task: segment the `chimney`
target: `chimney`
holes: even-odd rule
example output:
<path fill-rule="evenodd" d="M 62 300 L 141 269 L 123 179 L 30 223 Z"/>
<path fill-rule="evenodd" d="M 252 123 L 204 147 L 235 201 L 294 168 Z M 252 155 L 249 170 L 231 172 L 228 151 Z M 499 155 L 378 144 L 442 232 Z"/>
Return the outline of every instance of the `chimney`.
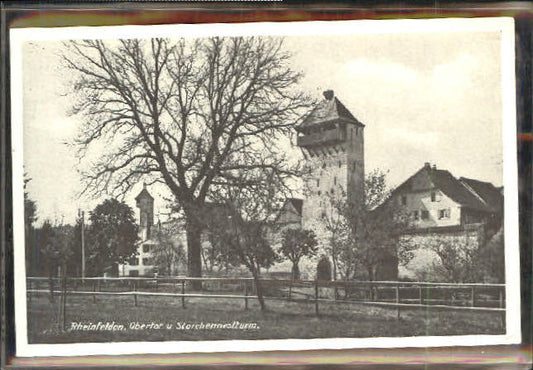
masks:
<path fill-rule="evenodd" d="M 433 170 L 436 170 L 437 169 L 436 164 L 433 164 L 432 167 Z"/>
<path fill-rule="evenodd" d="M 430 169 L 431 167 L 430 162 L 425 162 L 424 167 L 426 169 Z"/>
<path fill-rule="evenodd" d="M 327 90 L 323 92 L 323 94 L 326 100 L 332 100 L 334 96 L 334 91 L 332 90 Z"/>

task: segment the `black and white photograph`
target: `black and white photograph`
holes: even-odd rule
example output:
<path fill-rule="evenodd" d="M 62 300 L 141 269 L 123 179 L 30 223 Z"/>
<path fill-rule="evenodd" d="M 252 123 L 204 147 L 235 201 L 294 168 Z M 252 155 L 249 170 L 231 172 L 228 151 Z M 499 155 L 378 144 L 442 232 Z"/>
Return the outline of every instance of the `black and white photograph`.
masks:
<path fill-rule="evenodd" d="M 481 18 L 150 26 L 84 27 L 13 30 L 11 36 L 16 317 L 17 349 L 21 356 L 281 350 L 498 344 L 520 343 L 520 299 L 514 60 L 514 27 L 512 18 Z"/>

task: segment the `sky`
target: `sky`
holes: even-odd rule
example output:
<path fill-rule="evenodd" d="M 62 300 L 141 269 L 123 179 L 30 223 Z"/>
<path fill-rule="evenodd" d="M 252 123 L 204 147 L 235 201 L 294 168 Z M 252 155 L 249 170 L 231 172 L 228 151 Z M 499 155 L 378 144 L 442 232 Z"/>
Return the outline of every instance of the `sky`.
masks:
<path fill-rule="evenodd" d="M 399 185 L 427 162 L 448 170 L 457 177 L 463 176 L 491 182 L 498 186 L 502 185 L 502 108 L 500 60 L 500 37 L 498 32 L 436 32 L 430 33 L 375 34 L 320 36 L 290 36 L 285 39 L 285 47 L 293 53 L 292 66 L 305 74 L 300 87 L 319 98 L 323 90 L 332 89 L 340 101 L 365 125 L 365 170 L 380 169 L 388 172 L 389 186 Z M 72 223 L 79 209 L 89 211 L 103 199 L 80 198 L 81 183 L 73 150 L 66 144 L 75 137 L 81 118 L 68 115 L 72 97 L 64 95 L 69 79 L 59 60 L 61 45 L 55 41 L 33 41 L 25 44 L 23 51 L 23 78 L 24 166 L 30 180 L 28 188 L 30 197 L 36 201 L 39 220 L 48 219 Z M 153 189 L 157 212 L 165 212 L 163 200 L 165 189 Z M 125 199 L 134 208 L 134 197 L 142 187 L 140 183 Z"/>

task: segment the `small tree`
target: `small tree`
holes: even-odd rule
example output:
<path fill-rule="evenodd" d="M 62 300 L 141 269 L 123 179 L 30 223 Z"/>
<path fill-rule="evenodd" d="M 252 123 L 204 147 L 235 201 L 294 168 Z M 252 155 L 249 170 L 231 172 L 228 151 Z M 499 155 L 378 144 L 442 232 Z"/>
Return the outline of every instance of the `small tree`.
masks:
<path fill-rule="evenodd" d="M 108 199 L 97 206 L 90 214 L 90 226 L 88 230 L 88 241 L 89 253 L 93 274 L 98 275 L 102 275 L 105 270 L 111 267 L 116 268 L 118 264 L 124 263 L 137 253 L 138 227 L 135 222 L 133 210 L 126 204 L 113 199 Z"/>
<path fill-rule="evenodd" d="M 286 177 L 280 177 L 277 172 L 266 167 L 252 174 L 248 173 L 235 174 L 236 182 L 231 186 L 221 188 L 216 198 L 217 204 L 223 204 L 226 209 L 226 217 L 211 219 L 210 232 L 214 235 L 219 235 L 220 242 L 227 246 L 227 252 L 231 257 L 228 261 L 232 263 L 237 263 L 246 267 L 252 275 L 255 283 L 257 296 L 262 310 L 266 310 L 263 288 L 260 278 L 262 268 L 268 268 L 278 260 L 278 256 L 271 246 L 269 235 L 275 231 L 275 218 L 285 198 L 284 194 Z"/>
<path fill-rule="evenodd" d="M 56 276 L 58 272 L 58 267 L 61 267 L 64 275 L 66 272 L 68 262 L 72 255 L 71 244 L 73 229 L 71 225 L 64 225 L 54 226 L 46 219 L 41 227 L 41 228 L 37 230 L 37 243 L 39 247 L 39 251 L 41 271 L 41 275 L 47 275 L 50 277 Z"/>
<path fill-rule="evenodd" d="M 184 246 L 177 240 L 173 236 L 177 234 L 176 225 L 175 223 L 170 223 L 160 227 L 156 230 L 153 231 L 153 238 L 158 241 L 152 248 L 152 254 L 154 263 L 158 268 L 158 270 L 161 274 L 170 276 L 177 274 L 177 265 L 181 262 L 185 263 L 186 257 Z"/>
<path fill-rule="evenodd" d="M 292 263 L 292 279 L 296 280 L 300 278 L 299 262 L 302 257 L 311 257 L 316 255 L 318 248 L 318 244 L 315 233 L 311 230 L 289 228 L 284 231 L 282 237 L 282 244 L 279 251 L 281 255 L 289 259 Z"/>
<path fill-rule="evenodd" d="M 494 234 L 487 242 L 484 246 L 480 247 L 477 259 L 479 262 L 478 267 L 482 274 L 482 280 L 498 283 L 505 283 L 505 259 L 504 236 L 504 231 L 502 226 L 499 231 Z"/>
<path fill-rule="evenodd" d="M 353 202 L 346 200 L 346 196 L 331 199 L 333 222 L 326 222 L 326 229 L 331 224 L 335 228 L 330 230 L 336 251 L 332 256 L 337 265 L 341 265 L 341 276 L 347 279 L 354 278 L 358 266 L 365 270 L 368 280 L 376 280 L 379 268 L 392 260 L 397 260 L 400 238 L 409 227 L 410 223 L 408 215 L 401 211 L 390 198 L 390 191 L 386 185 L 386 173 L 375 169 L 365 179 L 365 199 L 364 204 Z"/>
<path fill-rule="evenodd" d="M 34 223 L 37 219 L 36 213 L 37 209 L 36 204 L 29 196 L 27 190 L 27 184 L 32 180 L 25 175 L 24 176 L 24 214 L 25 236 L 25 252 L 26 272 L 29 277 L 37 274 L 38 262 L 38 252 L 36 244 Z"/>

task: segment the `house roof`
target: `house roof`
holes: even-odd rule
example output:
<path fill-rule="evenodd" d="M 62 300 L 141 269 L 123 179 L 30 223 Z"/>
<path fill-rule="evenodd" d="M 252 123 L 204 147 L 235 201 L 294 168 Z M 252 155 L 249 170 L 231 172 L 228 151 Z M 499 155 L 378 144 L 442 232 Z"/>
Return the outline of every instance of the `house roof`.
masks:
<path fill-rule="evenodd" d="M 316 106 L 307 116 L 297 128 L 298 129 L 305 127 L 317 125 L 326 122 L 336 121 L 340 120 L 356 124 L 360 126 L 364 126 L 361 122 L 356 119 L 353 115 L 335 95 L 332 90 L 329 90 L 324 92 L 325 99 L 320 102 Z"/>
<path fill-rule="evenodd" d="M 495 212 L 500 212 L 503 208 L 503 196 L 500 188 L 495 187 L 492 183 L 488 182 L 483 182 L 478 180 L 461 177 L 460 180 L 462 182 L 473 190 L 483 199 L 487 206 L 491 208 Z"/>
<path fill-rule="evenodd" d="M 440 189 L 443 193 L 456 202 L 464 206 L 475 210 L 486 211 L 492 211 L 479 196 L 465 187 L 463 183 L 457 179 L 447 170 L 442 170 L 430 169 L 430 176 L 436 188 Z"/>
<path fill-rule="evenodd" d="M 438 189 L 451 199 L 462 206 L 471 209 L 486 212 L 500 212 L 503 204 L 503 197 L 498 189 L 490 183 L 483 182 L 476 180 L 464 178 L 458 179 L 453 176 L 449 171 L 434 168 L 427 163 L 423 167 L 393 191 L 396 192 L 403 189 L 407 189 L 413 178 L 418 175 L 423 171 L 426 172 L 434 187 Z"/>

